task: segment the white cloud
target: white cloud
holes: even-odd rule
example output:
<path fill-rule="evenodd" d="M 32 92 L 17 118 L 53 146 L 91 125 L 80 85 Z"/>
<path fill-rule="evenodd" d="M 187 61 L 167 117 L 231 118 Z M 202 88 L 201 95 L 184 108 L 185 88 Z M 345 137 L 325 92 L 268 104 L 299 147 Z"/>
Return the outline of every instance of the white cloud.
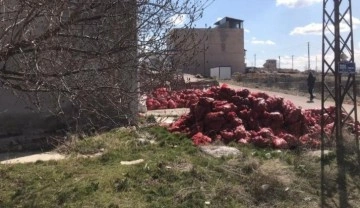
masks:
<path fill-rule="evenodd" d="M 222 17 L 217 17 L 216 21 L 218 21 L 224 18 Z"/>
<path fill-rule="evenodd" d="M 293 29 L 290 33 L 290 35 L 305 35 L 309 34 L 320 35 L 322 34 L 322 24 L 320 23 L 311 23 L 302 27 L 297 27 Z"/>
<path fill-rule="evenodd" d="M 246 29 L 243 30 L 247 33 L 250 33 L 250 30 Z"/>
<path fill-rule="evenodd" d="M 251 41 L 252 44 L 256 44 L 267 45 L 275 45 L 276 43 L 270 40 L 257 40 L 254 36 Z"/>
<path fill-rule="evenodd" d="M 353 25 L 358 25 L 356 26 L 360 25 L 360 19 L 355 17 L 353 17 L 352 21 L 353 19 Z"/>
<path fill-rule="evenodd" d="M 276 0 L 276 6 L 285 6 L 290 8 L 301 7 L 311 6 L 311 5 L 322 2 L 324 0 Z"/>
<path fill-rule="evenodd" d="M 177 14 L 175 15 L 170 18 L 170 22 L 175 26 L 178 26 L 179 27 L 184 25 L 187 20 L 187 15 L 183 14 Z"/>
<path fill-rule="evenodd" d="M 352 18 L 353 28 L 353 29 L 357 29 L 358 26 L 360 26 L 360 19 L 353 16 Z M 349 21 L 350 21 L 350 17 L 349 19 L 350 15 L 348 14 L 346 14 L 345 17 L 346 20 Z"/>
<path fill-rule="evenodd" d="M 320 23 L 311 23 L 309 24 L 301 27 L 297 27 L 293 29 L 290 33 L 290 35 L 322 35 L 322 24 Z M 340 25 L 340 28 L 341 32 L 348 32 L 350 29 L 346 23 L 342 22 Z M 355 17 L 352 18 L 353 22 L 353 29 L 357 29 L 360 24 L 360 19 L 359 19 Z M 346 15 L 345 18 L 348 22 L 350 20 L 349 15 Z M 331 29 L 332 32 L 333 30 L 333 28 L 329 28 Z"/>

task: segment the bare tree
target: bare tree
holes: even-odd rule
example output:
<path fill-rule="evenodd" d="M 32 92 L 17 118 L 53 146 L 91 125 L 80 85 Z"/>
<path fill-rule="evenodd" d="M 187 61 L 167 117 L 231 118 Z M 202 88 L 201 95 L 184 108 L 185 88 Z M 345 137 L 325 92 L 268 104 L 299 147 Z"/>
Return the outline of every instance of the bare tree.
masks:
<path fill-rule="evenodd" d="M 68 122 L 69 126 L 82 127 L 93 126 L 97 128 L 117 126 L 127 116 L 131 122 L 136 122 L 139 90 L 147 88 L 146 79 L 139 79 L 139 64 L 150 57 L 161 57 L 156 68 L 158 78 L 169 71 L 169 48 L 165 45 L 172 29 L 179 26 L 189 28 L 193 27 L 193 23 L 201 16 L 207 1 L 187 0 L 56 0 L 0 0 L 0 88 L 10 89 L 31 101 L 39 109 L 47 109 Z M 139 81 L 143 88 L 139 88 Z"/>

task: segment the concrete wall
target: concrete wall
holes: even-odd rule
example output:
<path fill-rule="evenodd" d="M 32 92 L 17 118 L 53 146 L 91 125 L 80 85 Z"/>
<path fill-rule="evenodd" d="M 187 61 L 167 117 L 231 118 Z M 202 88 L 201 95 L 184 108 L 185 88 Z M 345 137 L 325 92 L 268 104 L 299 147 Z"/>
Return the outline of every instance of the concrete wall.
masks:
<path fill-rule="evenodd" d="M 128 42 L 132 44 L 128 52 L 120 51 L 116 53 L 111 57 L 107 55 L 108 64 L 114 68 L 111 73 L 95 74 L 91 76 L 92 70 L 88 74 L 75 76 L 74 80 L 84 81 L 83 85 L 90 88 L 95 86 L 94 81 L 105 83 L 112 86 L 121 82 L 121 89 L 128 93 L 126 96 L 127 100 L 124 99 L 120 102 L 116 101 L 116 111 L 121 108 L 126 109 L 126 112 L 130 112 L 131 119 L 136 121 L 138 108 L 137 87 L 137 59 L 135 58 L 137 54 L 137 35 L 135 31 L 136 25 L 136 0 L 128 1 L 129 6 L 123 2 L 119 1 L 116 7 L 107 11 L 120 15 L 106 21 L 103 25 L 95 24 L 96 20 L 87 22 L 83 24 L 75 24 L 65 31 L 74 35 L 79 34 L 84 34 L 90 37 L 95 36 L 98 30 L 102 31 L 106 25 L 111 25 L 111 29 L 104 34 L 105 38 L 110 37 L 118 38 L 121 33 L 130 33 Z M 35 134 L 41 134 L 51 132 L 63 126 L 49 110 L 53 110 L 57 107 L 58 97 L 44 94 L 41 97 L 41 103 L 44 108 L 39 111 L 31 102 L 26 101 L 31 94 L 5 88 L 2 84 L 4 78 L 0 75 L 0 147 L 0 151 L 5 151 L 4 148 L 21 136 L 23 142 Z M 81 49 L 90 49 L 98 47 L 104 50 L 113 47 L 113 41 L 103 41 L 103 42 L 85 38 L 81 41 L 76 42 L 54 37 L 53 41 L 60 41 L 64 45 L 71 43 Z M 58 72 L 68 66 L 75 65 L 73 61 L 83 61 L 81 53 L 77 56 L 74 52 L 73 56 L 50 56 L 56 58 L 56 63 L 60 63 L 58 68 L 52 67 L 47 67 L 46 63 L 38 66 L 45 68 L 50 75 L 52 70 Z M 49 24 L 44 18 L 40 18 L 34 22 L 29 33 L 20 33 L 19 39 L 30 39 L 42 34 Z M 22 65 L 18 65 L 13 61 L 15 57 L 11 57 L 6 60 L 0 60 L 0 68 L 6 65 L 7 69 L 14 71 L 25 71 Z M 2 29 L 11 25 L 15 18 L 10 15 L 1 14 L 0 19 L 6 19 L 0 23 L 0 28 Z M 4 12 L 6 8 L 19 4 L 20 0 L 6 0 L 0 4 L 1 11 Z M 89 58 L 87 63 L 77 66 L 97 68 L 98 58 Z M 5 44 L 11 40 L 13 32 L 3 35 L 4 30 L 0 30 L 1 40 Z M 91 94 L 88 102 L 101 103 L 104 99 Z M 111 65 L 111 63 L 122 63 L 127 62 L 127 66 Z M 16 58 L 22 61 L 23 57 L 21 53 Z M 64 101 L 65 109 L 71 110 Z M 47 52 L 44 52 L 42 57 L 47 58 Z M 126 12 L 118 12 L 125 9 L 129 11 Z M 50 82 L 55 85 L 56 80 Z M 16 12 L 12 12 L 11 15 L 16 15 Z M 40 57 L 40 49 L 37 56 Z M 94 80 L 92 83 L 87 80 Z M 71 82 L 75 85 L 76 81 Z M 7 141 L 6 145 L 3 141 Z M 33 36 L 26 36 L 30 34 Z M 124 58 L 125 54 L 127 59 Z"/>
<path fill-rule="evenodd" d="M 178 63 L 176 67 L 183 69 L 184 72 L 192 74 L 201 74 L 205 76 L 210 76 L 210 68 L 222 66 L 227 66 L 232 68 L 232 73 L 239 72 L 245 72 L 244 33 L 244 29 L 232 28 L 215 28 L 211 29 L 197 29 L 191 30 L 183 29 L 179 29 L 175 31 L 179 40 L 174 41 L 180 41 L 187 36 L 189 37 L 180 48 L 180 52 L 175 53 L 174 60 Z M 176 52 L 179 48 L 176 45 L 170 45 Z M 190 48 L 192 42 L 195 48 Z M 192 58 L 191 62 L 185 59 Z M 190 49 L 183 48 L 188 46 Z"/>
<path fill-rule="evenodd" d="M 31 95 L 27 93 L 0 88 L 0 139 L 9 136 L 28 134 L 28 135 L 38 133 L 50 132 L 54 132 L 56 128 L 60 128 L 61 125 L 52 112 L 56 113 L 56 102 L 51 102 L 48 95 L 44 95 L 40 96 L 43 101 L 43 104 L 40 109 L 27 99 Z M 64 109 L 66 109 L 66 103 L 62 102 Z"/>
<path fill-rule="evenodd" d="M 38 111 L 36 106 L 26 101 L 27 94 L 6 89 L 0 87 L 0 152 L 35 150 L 53 148 L 53 145 L 60 141 L 55 135 L 64 135 L 61 133 L 55 131 L 65 127 L 65 125 L 58 120 L 55 116 L 48 111 L 50 106 L 48 106 L 41 111 Z"/>

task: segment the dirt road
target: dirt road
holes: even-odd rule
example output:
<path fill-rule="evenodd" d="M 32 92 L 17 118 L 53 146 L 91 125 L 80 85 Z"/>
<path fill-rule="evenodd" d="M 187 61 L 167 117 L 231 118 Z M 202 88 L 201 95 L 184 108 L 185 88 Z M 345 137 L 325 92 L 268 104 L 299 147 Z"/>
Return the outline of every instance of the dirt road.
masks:
<path fill-rule="evenodd" d="M 220 82 L 220 86 L 222 84 L 226 84 L 230 87 L 234 89 L 244 89 L 244 88 L 248 89 L 252 92 L 264 92 L 270 95 L 275 96 L 283 97 L 284 99 L 292 101 L 295 105 L 302 108 L 303 109 L 320 109 L 321 107 L 321 101 L 320 97 L 316 97 L 313 101 L 314 102 L 309 102 L 309 97 L 299 96 L 278 92 L 262 90 L 262 89 L 251 88 L 229 84 L 225 82 Z M 348 112 L 352 111 L 353 106 L 348 104 L 343 104 L 343 108 Z M 326 102 L 324 107 L 335 106 L 335 102 Z M 359 110 L 357 113 L 359 119 L 360 114 Z M 350 116 L 354 117 L 354 113 Z M 321 95 L 316 95 L 319 96 Z"/>

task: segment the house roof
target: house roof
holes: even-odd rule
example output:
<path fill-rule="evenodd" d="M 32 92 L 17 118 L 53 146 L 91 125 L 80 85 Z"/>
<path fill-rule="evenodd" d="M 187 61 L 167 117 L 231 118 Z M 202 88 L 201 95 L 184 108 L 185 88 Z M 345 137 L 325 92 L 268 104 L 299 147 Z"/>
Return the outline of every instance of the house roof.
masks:
<path fill-rule="evenodd" d="M 220 20 L 214 23 L 214 25 L 220 25 L 220 22 L 225 19 L 225 21 L 234 22 L 243 22 L 243 20 L 233 18 L 229 17 L 225 17 Z"/>

